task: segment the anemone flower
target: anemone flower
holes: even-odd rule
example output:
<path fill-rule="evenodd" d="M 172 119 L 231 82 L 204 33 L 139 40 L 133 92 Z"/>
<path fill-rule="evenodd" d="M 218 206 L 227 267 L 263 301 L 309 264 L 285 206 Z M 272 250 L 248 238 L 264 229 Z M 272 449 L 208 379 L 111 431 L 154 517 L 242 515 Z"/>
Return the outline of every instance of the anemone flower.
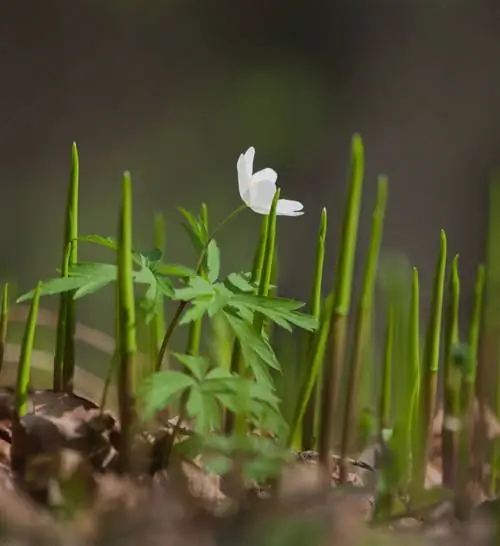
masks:
<path fill-rule="evenodd" d="M 241 197 L 244 202 L 250 209 L 259 214 L 265 215 L 269 214 L 274 195 L 277 190 L 276 183 L 278 175 L 272 168 L 265 168 L 257 172 L 253 173 L 253 165 L 255 154 L 255 147 L 250 147 L 245 153 L 240 155 L 237 162 L 237 168 L 239 191 Z M 303 214 L 303 204 L 297 201 L 285 199 L 278 199 L 276 214 L 286 216 L 298 216 Z"/>

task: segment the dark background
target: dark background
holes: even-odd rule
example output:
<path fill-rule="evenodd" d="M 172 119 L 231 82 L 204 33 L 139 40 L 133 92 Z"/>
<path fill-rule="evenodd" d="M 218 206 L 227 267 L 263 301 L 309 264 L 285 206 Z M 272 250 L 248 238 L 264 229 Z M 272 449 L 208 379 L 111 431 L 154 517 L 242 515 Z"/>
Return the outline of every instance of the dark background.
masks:
<path fill-rule="evenodd" d="M 161 210 L 168 218 L 168 262 L 196 261 L 177 223 L 176 205 L 194 208 L 206 200 L 213 226 L 239 204 L 235 165 L 238 154 L 252 144 L 257 148 L 256 167 L 273 166 L 278 172 L 282 195 L 305 203 L 304 217 L 279 219 L 281 293 L 306 298 L 311 280 L 315 237 L 321 206 L 328 207 L 330 228 L 327 268 L 332 271 L 344 192 L 351 133 L 360 132 L 365 141 L 367 166 L 359 258 L 364 260 L 377 174 L 389 175 L 390 191 L 383 249 L 402 252 L 420 269 L 425 313 L 441 227 L 447 231 L 450 253 L 460 252 L 464 307 L 468 309 L 476 263 L 483 259 L 489 174 L 499 165 L 500 125 L 500 3 L 481 0 L 365 0 L 254 1 L 216 0 L 35 0 L 20 2 L 4 1 L 0 10 L 0 179 L 3 191 L 0 224 L 0 277 L 15 281 L 20 290 L 27 290 L 40 278 L 50 276 L 60 261 L 63 214 L 71 141 L 78 142 L 81 162 L 81 230 L 85 233 L 114 234 L 122 170 L 131 170 L 134 186 L 135 235 L 138 246 L 151 246 L 152 214 Z M 225 270 L 247 267 L 258 235 L 259 218 L 248 210 L 220 235 Z M 104 298 L 92 297 L 81 303 L 81 321 L 111 332 L 111 291 Z M 57 302 L 46 300 L 43 304 L 53 308 Z"/>

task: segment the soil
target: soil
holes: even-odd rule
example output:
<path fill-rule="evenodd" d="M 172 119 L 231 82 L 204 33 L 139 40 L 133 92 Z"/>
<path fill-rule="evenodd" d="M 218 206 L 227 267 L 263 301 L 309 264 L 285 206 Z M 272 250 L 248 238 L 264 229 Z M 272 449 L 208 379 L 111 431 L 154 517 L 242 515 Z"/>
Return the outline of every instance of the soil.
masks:
<path fill-rule="evenodd" d="M 274 493 L 251 486 L 239 499 L 229 497 L 218 477 L 206 474 L 200 461 L 187 461 L 173 454 L 167 471 L 160 470 L 151 475 L 151 435 L 138 435 L 137 450 L 139 463 L 134 478 L 117 475 L 116 466 L 120 427 L 111 412 L 101 412 L 95 403 L 82 397 L 39 390 L 31 392 L 29 414 L 20 422 L 15 452 L 12 448 L 13 420 L 13 390 L 4 387 L 0 393 L 0 543 L 19 546 L 108 546 L 149 545 L 197 546 L 236 545 L 283 546 L 322 545 L 359 546 L 367 544 L 398 545 L 403 539 L 407 545 L 461 545 L 488 546 L 493 544 L 494 520 L 500 509 L 496 500 L 480 501 L 468 522 L 455 520 L 452 501 L 442 500 L 414 513 L 408 513 L 376 526 L 369 522 L 372 513 L 376 472 L 369 460 L 376 448 L 351 461 L 348 486 L 339 487 L 337 469 L 331 478 L 332 487 L 326 490 L 315 452 L 296 453 L 296 460 L 285 467 Z M 430 464 L 429 489 L 435 487 L 436 465 Z"/>

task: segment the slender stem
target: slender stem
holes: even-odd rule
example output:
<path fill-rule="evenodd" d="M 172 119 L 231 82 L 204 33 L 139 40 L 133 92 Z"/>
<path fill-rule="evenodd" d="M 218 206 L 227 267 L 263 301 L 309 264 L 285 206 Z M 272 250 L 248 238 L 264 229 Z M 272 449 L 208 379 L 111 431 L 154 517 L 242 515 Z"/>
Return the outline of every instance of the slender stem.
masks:
<path fill-rule="evenodd" d="M 442 434 L 443 484 L 447 487 L 454 488 L 457 475 L 458 468 L 459 432 L 455 427 L 449 427 L 449 418 L 461 419 L 460 402 L 461 371 L 453 354 L 453 348 L 458 342 L 458 336 L 459 290 L 458 255 L 456 255 L 452 263 L 452 270 L 449 283 L 445 322 L 445 350 L 443 374 L 443 402 L 445 419 L 443 419 Z"/>
<path fill-rule="evenodd" d="M 335 303 L 332 314 L 329 350 L 329 360 L 324 367 L 324 374 L 322 400 L 324 409 L 320 428 L 319 449 L 319 459 L 321 464 L 326 471 L 326 476 L 331 476 L 332 470 L 331 452 L 335 436 L 334 422 L 338 414 L 338 400 L 340 389 L 340 382 L 343 371 L 352 287 L 362 193 L 364 172 L 364 149 L 362 140 L 359 135 L 354 135 L 352 139 L 348 197 L 343 221 L 342 234 L 337 265 L 334 293 Z"/>
<path fill-rule="evenodd" d="M 359 302 L 355 324 L 355 338 L 348 375 L 348 379 L 343 427 L 342 431 L 341 446 L 340 483 L 347 483 L 349 466 L 347 457 L 351 446 L 353 433 L 355 429 L 354 420 L 359 389 L 360 378 L 363 367 L 363 362 L 370 339 L 371 320 L 377 268 L 383 232 L 383 227 L 387 198 L 387 188 L 388 182 L 386 177 L 379 177 L 377 198 L 373 215 L 371 237 L 363 284 L 362 294 Z"/>

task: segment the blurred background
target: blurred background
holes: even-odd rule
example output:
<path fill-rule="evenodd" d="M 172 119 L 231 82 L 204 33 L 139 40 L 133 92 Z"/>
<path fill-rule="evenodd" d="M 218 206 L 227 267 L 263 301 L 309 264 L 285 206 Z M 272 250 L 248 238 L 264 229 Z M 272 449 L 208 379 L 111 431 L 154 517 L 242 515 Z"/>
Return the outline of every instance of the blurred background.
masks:
<path fill-rule="evenodd" d="M 306 298 L 312 279 L 314 240 L 322 206 L 328 207 L 330 228 L 327 271 L 332 271 L 345 193 L 345 183 L 351 134 L 359 131 L 366 146 L 366 177 L 358 265 L 364 262 L 377 174 L 386 174 L 391 182 L 383 250 L 402 252 L 421 270 L 423 309 L 426 313 L 441 227 L 447 231 L 450 254 L 460 252 L 464 313 L 469 314 L 475 265 L 484 258 L 488 178 L 499 164 L 500 128 L 500 4 L 494 0 L 311 0 L 307 2 L 206 0 L 33 0 L 3 3 L 0 13 L 0 177 L 3 193 L 0 227 L 0 277 L 14 281 L 19 291 L 30 289 L 38 279 L 52 276 L 60 261 L 63 214 L 72 140 L 78 143 L 81 165 L 81 231 L 114 235 L 122 170 L 132 171 L 136 246 L 150 248 L 154 212 L 164 212 L 167 220 L 167 261 L 194 264 L 196 260 L 178 223 L 177 205 L 195 210 L 203 200 L 208 204 L 212 226 L 240 204 L 236 179 L 236 157 L 249 146 L 256 146 L 256 168 L 271 166 L 278 171 L 282 196 L 304 202 L 305 216 L 279 219 L 280 292 L 285 295 Z M 249 268 L 261 218 L 248 211 L 220 235 L 224 271 Z M 80 321 L 104 331 L 112 332 L 112 290 L 104 296 L 89 297 L 80 304 Z M 46 299 L 43 306 L 55 309 L 58 301 Z"/>

